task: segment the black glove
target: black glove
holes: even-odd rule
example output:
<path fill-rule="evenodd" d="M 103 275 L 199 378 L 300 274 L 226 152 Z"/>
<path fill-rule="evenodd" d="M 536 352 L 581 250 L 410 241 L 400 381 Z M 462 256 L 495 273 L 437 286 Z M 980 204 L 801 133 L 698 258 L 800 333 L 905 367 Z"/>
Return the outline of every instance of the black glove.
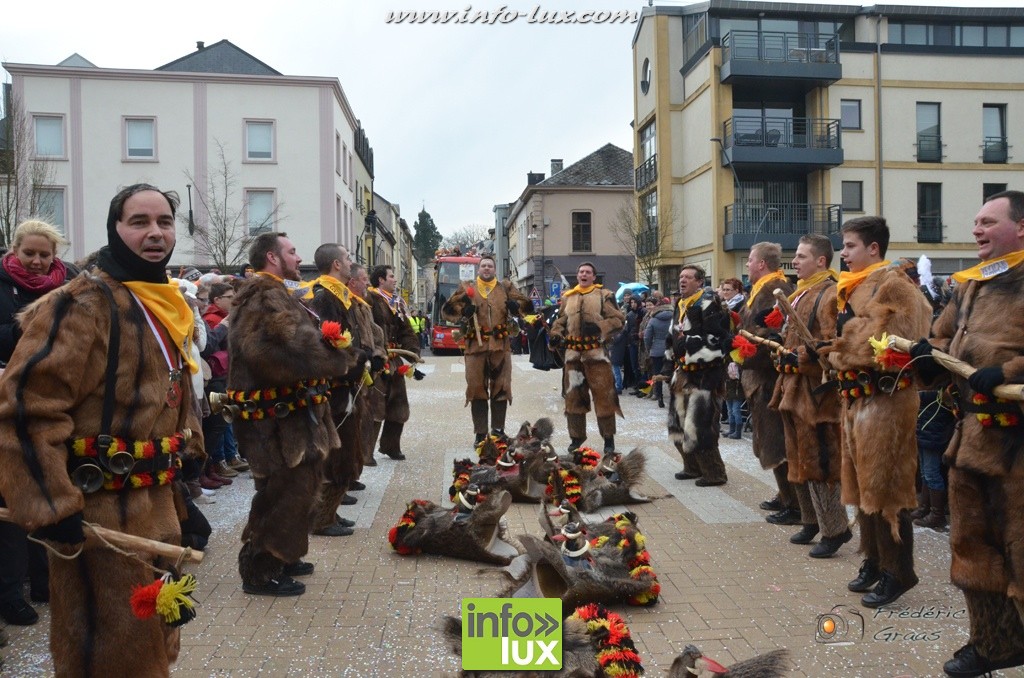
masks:
<path fill-rule="evenodd" d="M 968 383 L 972 390 L 978 393 L 991 397 L 996 387 L 1006 382 L 1006 379 L 1002 367 L 994 366 L 996 367 L 987 367 L 979 369 L 968 378 Z"/>
<path fill-rule="evenodd" d="M 512 315 L 518 315 L 520 311 L 520 306 L 518 302 L 511 300 L 507 300 L 505 303 L 508 313 Z"/>
<path fill-rule="evenodd" d="M 39 528 L 34 532 L 34 536 L 41 539 L 72 545 L 76 545 L 84 542 L 85 538 L 83 530 L 83 513 L 79 511 L 56 522 Z"/>
<path fill-rule="evenodd" d="M 379 356 L 372 356 L 370 359 L 370 373 L 378 373 L 382 371 L 386 365 L 386 361 L 383 357 Z"/>
<path fill-rule="evenodd" d="M 426 374 L 418 369 L 414 370 L 413 378 L 418 381 L 423 380 L 426 375 Z"/>
<path fill-rule="evenodd" d="M 581 326 L 581 332 L 583 336 L 595 336 L 599 337 L 601 333 L 600 327 L 595 323 L 590 321 L 584 321 Z"/>
<path fill-rule="evenodd" d="M 476 310 L 476 306 L 471 303 L 467 302 L 463 307 L 462 312 L 463 317 L 468 318 L 472 317 Z"/>
<path fill-rule="evenodd" d="M 766 319 L 768 315 L 773 311 L 773 307 L 769 307 L 758 312 L 753 316 L 753 321 L 756 326 L 761 327 L 767 327 L 766 323 Z"/>
<path fill-rule="evenodd" d="M 913 360 L 912 364 L 915 371 L 922 380 L 928 382 L 932 381 L 940 376 L 944 370 L 942 368 L 933 357 L 933 346 L 929 343 L 927 339 L 922 338 L 912 345 L 909 352 Z"/>
<path fill-rule="evenodd" d="M 548 337 L 548 343 L 550 347 L 555 348 L 561 348 L 564 344 L 564 338 L 560 335 L 556 335 L 550 334 Z"/>

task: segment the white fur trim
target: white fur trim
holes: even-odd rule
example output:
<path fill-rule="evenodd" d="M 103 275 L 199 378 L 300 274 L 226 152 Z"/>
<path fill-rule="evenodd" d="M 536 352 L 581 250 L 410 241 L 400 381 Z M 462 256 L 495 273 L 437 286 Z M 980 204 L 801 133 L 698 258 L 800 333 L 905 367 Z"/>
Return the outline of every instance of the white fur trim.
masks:
<path fill-rule="evenodd" d="M 714 360 L 722 358 L 723 354 L 721 350 L 712 349 L 707 347 L 704 347 L 694 353 L 687 353 L 687 363 L 706 362 L 710 362 Z"/>
<path fill-rule="evenodd" d="M 570 370 L 568 377 L 569 388 L 571 389 L 581 387 L 585 380 L 585 376 L 583 372 L 578 370 Z"/>

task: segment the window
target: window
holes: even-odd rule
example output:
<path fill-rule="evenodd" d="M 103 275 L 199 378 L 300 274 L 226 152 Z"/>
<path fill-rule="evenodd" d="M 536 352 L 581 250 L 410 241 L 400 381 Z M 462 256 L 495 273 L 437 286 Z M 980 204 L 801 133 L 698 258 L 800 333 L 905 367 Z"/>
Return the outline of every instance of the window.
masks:
<path fill-rule="evenodd" d="M 351 155 L 348 151 L 347 146 L 343 141 L 342 146 L 342 155 L 341 159 L 342 169 L 342 175 L 343 181 L 347 186 L 349 183 L 349 178 L 351 170 Z"/>
<path fill-rule="evenodd" d="M 270 121 L 246 121 L 245 125 L 246 143 L 246 161 L 252 162 L 269 161 L 274 161 L 274 123 Z"/>
<path fill-rule="evenodd" d="M 844 212 L 848 211 L 853 212 L 863 212 L 863 182 L 859 181 L 843 181 L 841 185 L 842 197 L 842 208 Z"/>
<path fill-rule="evenodd" d="M 344 236 L 344 229 L 342 213 L 343 206 L 341 197 L 336 194 L 335 212 L 336 234 L 336 242 L 344 244 L 345 241 Z"/>
<path fill-rule="evenodd" d="M 38 188 L 36 192 L 36 211 L 38 217 L 56 227 L 66 235 L 65 220 L 65 196 L 63 188 Z"/>
<path fill-rule="evenodd" d="M 986 201 L 993 195 L 1006 191 L 1008 184 L 1004 183 L 985 183 L 983 186 L 983 198 L 982 202 Z"/>
<path fill-rule="evenodd" d="M 64 142 L 64 125 L 63 116 L 53 116 L 39 115 L 33 117 L 35 138 L 35 156 L 39 157 L 60 158 L 66 157 Z"/>
<path fill-rule="evenodd" d="M 983 163 L 1006 163 L 1008 159 L 1008 151 L 1006 135 L 1006 104 L 983 104 Z"/>
<path fill-rule="evenodd" d="M 853 129 L 857 130 L 862 129 L 861 116 L 861 100 L 841 99 L 841 129 Z"/>
<path fill-rule="evenodd" d="M 156 160 L 156 138 L 155 127 L 156 123 L 154 118 L 124 118 L 124 134 L 125 146 L 124 159 L 129 160 Z"/>
<path fill-rule="evenodd" d="M 657 254 L 660 248 L 661 241 L 659 237 L 658 210 L 657 190 L 653 190 L 640 198 L 642 220 L 637 247 L 637 256 L 645 257 Z"/>
<path fill-rule="evenodd" d="M 966 25 L 961 27 L 961 46 L 984 46 L 985 42 L 985 27 L 980 25 Z"/>
<path fill-rule="evenodd" d="M 918 243 L 941 243 L 943 239 L 942 230 L 941 183 L 917 183 L 918 194 L 917 221 Z"/>
<path fill-rule="evenodd" d="M 588 252 L 592 251 L 591 226 L 592 213 L 588 212 L 572 212 L 572 248 L 573 252 Z"/>
<path fill-rule="evenodd" d="M 940 118 L 940 103 L 927 103 L 917 102 L 917 162 L 941 162 L 942 156 L 942 148 Z"/>
<path fill-rule="evenodd" d="M 245 193 L 246 199 L 246 211 L 248 228 L 251 235 L 272 230 L 276 211 L 274 190 L 253 190 L 247 189 Z"/>
<path fill-rule="evenodd" d="M 640 131 L 641 160 L 645 161 L 655 156 L 656 152 L 656 127 L 655 122 L 651 122 Z"/>
<path fill-rule="evenodd" d="M 342 173 L 342 145 L 340 133 L 336 132 L 335 155 L 335 167 L 336 173 L 340 176 Z"/>
<path fill-rule="evenodd" d="M 657 177 L 656 142 L 656 126 L 654 120 L 639 131 L 639 143 L 641 154 L 641 163 L 634 171 L 635 190 L 642 190 L 654 182 Z"/>

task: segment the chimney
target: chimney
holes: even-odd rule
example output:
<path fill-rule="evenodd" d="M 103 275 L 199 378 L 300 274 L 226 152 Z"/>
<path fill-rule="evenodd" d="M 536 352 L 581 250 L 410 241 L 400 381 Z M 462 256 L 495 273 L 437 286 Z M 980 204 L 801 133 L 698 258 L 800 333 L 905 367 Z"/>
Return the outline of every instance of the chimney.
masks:
<path fill-rule="evenodd" d="M 550 171 L 552 176 L 563 170 L 563 159 L 551 159 Z"/>
<path fill-rule="evenodd" d="M 197 51 L 199 51 L 203 50 L 205 46 L 205 42 L 203 41 L 197 41 L 196 44 Z"/>
<path fill-rule="evenodd" d="M 545 179 L 545 175 L 542 173 L 537 173 L 529 172 L 527 175 L 528 186 L 532 186 L 540 183 Z"/>

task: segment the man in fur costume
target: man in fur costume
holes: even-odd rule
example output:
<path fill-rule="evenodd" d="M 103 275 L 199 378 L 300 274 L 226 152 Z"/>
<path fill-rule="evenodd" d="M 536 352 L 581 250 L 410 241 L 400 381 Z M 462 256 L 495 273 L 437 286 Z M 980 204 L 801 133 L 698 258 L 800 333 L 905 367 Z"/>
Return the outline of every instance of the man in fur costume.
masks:
<path fill-rule="evenodd" d="M 250 465 L 256 489 L 243 535 L 238 567 L 245 593 L 276 596 L 301 595 L 306 587 L 291 577 L 312 573 L 313 566 L 300 560 L 307 552 L 313 505 L 320 487 L 323 464 L 328 452 L 340 444 L 327 400 L 332 377 L 350 381 L 362 374 L 363 353 L 344 345 L 328 326 L 321 328 L 318 319 L 285 287 L 284 280 L 299 280 L 298 266 L 301 260 L 286 234 L 272 232 L 259 235 L 250 247 L 249 258 L 257 273 L 240 287 L 233 304 L 229 335 L 231 362 L 227 397 L 240 411 L 233 424 L 240 449 Z"/>
<path fill-rule="evenodd" d="M 504 434 L 507 406 L 512 400 L 511 376 L 512 366 L 509 333 L 516 337 L 519 331 L 514 318 L 532 312 L 532 303 L 508 281 L 497 282 L 495 259 L 489 255 L 483 255 L 479 261 L 477 278 L 473 284 L 463 282 L 442 307 L 445 318 L 453 322 L 462 321 L 465 325 L 465 354 L 466 402 L 470 404 L 475 438 L 474 444 L 479 444 L 491 430 Z M 490 426 L 488 426 L 488 406 L 490 413 Z"/>
<path fill-rule="evenodd" d="M 787 323 L 784 344 L 791 353 L 780 356 L 778 377 L 771 406 L 778 409 L 785 429 L 788 478 L 796 489 L 804 526 L 789 541 L 798 544 L 808 544 L 821 531 L 821 541 L 811 549 L 810 556 L 818 558 L 830 557 L 853 536 L 848 527 L 846 512 L 840 501 L 840 418 L 841 406 L 838 392 L 834 389 L 816 393 L 822 382 L 822 368 L 815 351 L 819 343 L 832 341 L 835 336 L 836 314 L 836 275 L 829 267 L 834 253 L 831 241 L 825 236 L 813 234 L 801 237 L 793 262 L 798 278 L 797 290 L 790 295 L 790 304 L 815 341 L 809 346 L 791 320 Z"/>
<path fill-rule="evenodd" d="M 180 456 L 187 453 L 202 459 L 200 425 L 194 406 L 190 374 L 199 369 L 190 354 L 194 315 L 176 285 L 169 284 L 165 268 L 174 248 L 177 196 L 142 183 L 122 189 L 111 201 L 107 223 L 108 245 L 99 251 L 95 268 L 38 301 L 19 318 L 23 334 L 0 382 L 0 490 L 16 521 L 71 558 L 50 557 L 51 650 L 56 676 L 166 676 L 179 651 L 179 630 L 163 623 L 158 615 L 142 621 L 133 616 L 129 602 L 134 587 L 153 583 L 154 574 L 148 562 L 165 571 L 174 564 L 142 554 L 135 557 L 115 553 L 91 535 L 83 536 L 83 520 L 109 529 L 180 545 L 180 531 L 172 481 L 180 468 Z M 130 454 L 134 443 L 148 443 L 150 452 Z"/>
<path fill-rule="evenodd" d="M 380 439 L 380 453 L 396 461 L 406 459 L 401 450 L 401 434 L 410 414 L 405 378 L 398 370 L 403 365 L 401 357 L 395 356 L 389 359 L 384 372 L 370 388 L 369 398 L 372 423 L 369 427 L 367 446 L 369 460 L 368 465 L 375 465 L 372 455 L 379 435 Z M 392 266 L 379 265 L 373 268 L 369 275 L 371 285 L 368 289 L 366 300 L 370 303 L 374 322 L 382 329 L 387 347 L 403 349 L 419 355 L 421 343 L 408 322 L 404 301 L 396 293 L 396 280 Z"/>
<path fill-rule="evenodd" d="M 331 384 L 330 400 L 332 417 L 339 434 L 340 446 L 331 449 L 325 462 L 323 482 L 316 507 L 312 528 L 314 534 L 322 536 L 347 536 L 353 534 L 354 522 L 338 516 L 336 512 L 342 503 L 355 503 L 355 498 L 348 498 L 346 492 L 366 487 L 357 481 L 363 468 L 364 446 L 362 423 L 368 405 L 362 372 L 345 379 L 334 379 Z M 321 275 L 313 282 L 308 303 L 321 320 L 339 323 L 339 332 L 351 334 L 351 346 L 364 350 L 370 357 L 370 373 L 377 376 L 383 368 L 387 352 L 382 343 L 382 331 L 371 321 L 368 303 L 348 288 L 352 266 L 350 255 L 345 248 L 331 242 L 320 246 L 315 253 L 314 261 Z M 366 313 L 360 322 L 359 306 L 363 306 Z"/>
<path fill-rule="evenodd" d="M 889 243 L 889 230 L 883 218 L 870 216 L 847 221 L 842 230 L 844 248 L 840 254 L 850 270 L 841 273 L 837 287 L 837 338 L 828 359 L 838 374 L 843 403 L 841 491 L 843 503 L 856 506 L 861 535 L 860 550 L 866 558 L 857 577 L 847 585 L 850 591 L 866 593 L 860 601 L 869 608 L 893 602 L 918 582 L 913 563 L 913 531 L 909 510 L 917 506 L 915 486 L 918 456 L 915 436 L 918 396 L 906 371 L 877 361 L 870 339 L 880 340 L 885 333 L 911 338 L 926 335 L 932 310 L 901 265 L 883 260 Z"/>
<path fill-rule="evenodd" d="M 724 355 L 730 340 L 730 315 L 717 293 L 704 289 L 705 273 L 701 266 L 685 265 L 678 276 L 680 298 L 677 303 L 666 352 L 665 373 L 671 374 L 668 432 L 670 438 L 682 457 L 684 469 L 674 475 L 679 480 L 695 479 L 698 486 L 717 486 L 727 483 L 726 469 L 719 450 L 721 406 L 725 391 L 726 369 Z"/>
<path fill-rule="evenodd" d="M 952 276 L 958 284 L 952 299 L 934 324 L 932 345 L 978 368 L 970 378 L 952 376 L 961 418 L 944 458 L 949 462 L 949 499 L 951 515 L 952 582 L 964 592 L 970 622 L 970 640 L 943 668 L 951 676 L 978 676 L 986 672 L 1024 664 L 1024 563 L 1020 549 L 1024 539 L 1024 434 L 1021 424 L 1024 419 L 1021 403 L 995 398 L 993 391 L 1000 383 L 1024 383 L 1024 192 L 1007 191 L 989 197 L 975 218 L 973 231 L 981 264 Z M 930 380 L 943 372 L 930 358 L 931 346 L 923 340 L 914 347 L 915 365 L 922 377 Z"/>
<path fill-rule="evenodd" d="M 756 354 L 742 361 L 741 380 L 752 418 L 753 436 L 753 451 L 763 469 L 772 471 L 777 484 L 780 510 L 765 517 L 772 524 L 794 525 L 802 522 L 806 525 L 815 523 L 806 488 L 802 488 L 806 501 L 799 502 L 796 489 L 788 480 L 785 433 L 779 413 L 769 407 L 778 375 L 772 361 L 771 352 L 766 346 L 758 344 Z M 740 309 L 743 327 L 747 331 L 760 336 L 778 338 L 782 323 L 781 314 L 776 311 L 775 290 L 782 290 L 787 296 L 794 290 L 781 269 L 782 248 L 778 243 L 760 242 L 751 247 L 747 262 L 748 273 L 752 287 L 746 303 Z"/>
<path fill-rule="evenodd" d="M 611 365 L 605 346 L 623 326 L 625 317 L 615 304 L 614 294 L 596 283 L 596 268 L 591 262 L 583 262 L 577 268 L 577 286 L 563 293 L 559 313 L 550 331 L 549 340 L 552 346 L 565 348 L 562 388 L 566 418 L 571 441 L 569 451 L 577 450 L 586 439 L 586 414 L 590 411 L 592 398 L 599 431 L 604 441 L 604 453 L 614 452 L 614 436 L 616 432 L 616 414 L 623 417 L 615 388 Z"/>

